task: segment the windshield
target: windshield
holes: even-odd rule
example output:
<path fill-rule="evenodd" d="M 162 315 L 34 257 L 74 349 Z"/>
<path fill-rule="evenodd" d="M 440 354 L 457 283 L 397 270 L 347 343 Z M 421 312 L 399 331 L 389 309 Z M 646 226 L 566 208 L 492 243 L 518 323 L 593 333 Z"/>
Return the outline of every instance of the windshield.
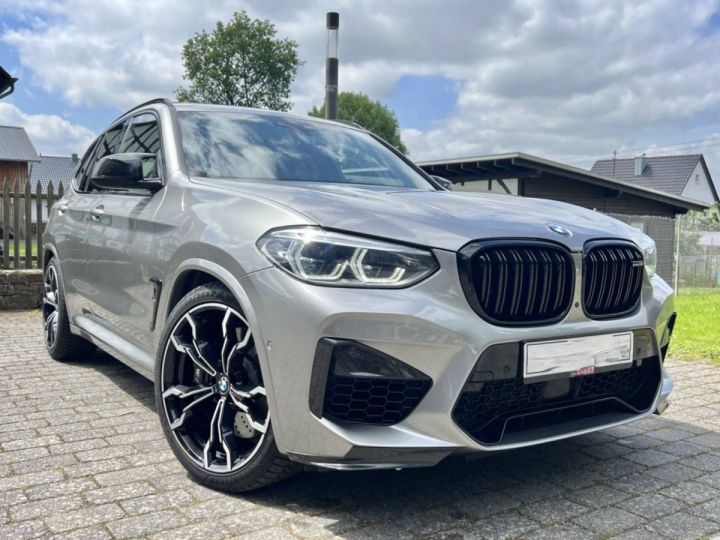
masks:
<path fill-rule="evenodd" d="M 357 130 L 310 120 L 259 113 L 182 111 L 178 114 L 187 173 L 192 176 L 211 178 L 324 182 L 432 190 L 433 186 L 401 159 L 370 135 Z"/>

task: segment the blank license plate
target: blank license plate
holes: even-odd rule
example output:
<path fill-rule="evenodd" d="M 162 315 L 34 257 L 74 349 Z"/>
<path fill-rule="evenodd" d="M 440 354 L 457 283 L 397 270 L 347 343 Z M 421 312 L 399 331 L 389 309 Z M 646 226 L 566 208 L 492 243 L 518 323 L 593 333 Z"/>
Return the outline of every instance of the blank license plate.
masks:
<path fill-rule="evenodd" d="M 544 377 L 561 374 L 569 374 L 573 376 L 589 375 L 601 368 L 606 368 L 610 366 L 617 368 L 629 367 L 633 360 L 633 332 L 627 332 L 537 342 L 529 342 L 524 344 L 524 378 L 528 379 Z"/>

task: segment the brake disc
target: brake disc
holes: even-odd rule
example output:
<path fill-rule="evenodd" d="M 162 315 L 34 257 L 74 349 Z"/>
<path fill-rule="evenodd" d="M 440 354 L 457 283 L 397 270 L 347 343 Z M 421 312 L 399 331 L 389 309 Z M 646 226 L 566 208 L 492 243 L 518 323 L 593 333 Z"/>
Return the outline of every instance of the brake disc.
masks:
<path fill-rule="evenodd" d="M 234 425 L 234 432 L 236 436 L 247 439 L 252 438 L 256 435 L 255 429 L 251 427 L 247 417 L 247 413 L 243 412 L 238 412 L 235 414 Z"/>

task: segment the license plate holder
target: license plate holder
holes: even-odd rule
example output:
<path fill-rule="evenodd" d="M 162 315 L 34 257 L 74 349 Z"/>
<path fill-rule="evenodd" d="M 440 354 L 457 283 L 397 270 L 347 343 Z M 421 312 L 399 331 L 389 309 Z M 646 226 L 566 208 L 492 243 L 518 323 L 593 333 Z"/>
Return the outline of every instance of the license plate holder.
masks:
<path fill-rule="evenodd" d="M 523 377 L 527 380 L 551 379 L 561 376 L 577 376 L 590 375 L 598 371 L 605 371 L 630 367 L 633 362 L 633 331 L 622 332 L 524 343 L 523 366 Z"/>

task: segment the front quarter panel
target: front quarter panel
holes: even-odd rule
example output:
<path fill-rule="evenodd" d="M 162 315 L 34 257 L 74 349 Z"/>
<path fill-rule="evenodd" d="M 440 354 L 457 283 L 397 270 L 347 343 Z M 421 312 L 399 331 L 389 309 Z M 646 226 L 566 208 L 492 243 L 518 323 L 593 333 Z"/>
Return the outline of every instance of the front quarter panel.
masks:
<path fill-rule="evenodd" d="M 250 195 L 231 193 L 218 188 L 201 186 L 180 178 L 172 196 L 172 202 L 164 206 L 165 219 L 174 221 L 173 229 L 155 248 L 164 255 L 158 262 L 163 268 L 163 290 L 159 305 L 154 340 L 157 348 L 165 321 L 173 307 L 171 303 L 173 292 L 185 272 L 199 271 L 214 275 L 232 290 L 242 277 L 271 266 L 270 262 L 260 254 L 256 247 L 256 240 L 270 229 L 276 227 L 312 224 L 309 220 L 300 215 L 270 201 Z M 217 276 L 218 268 L 223 270 L 224 278 Z"/>

